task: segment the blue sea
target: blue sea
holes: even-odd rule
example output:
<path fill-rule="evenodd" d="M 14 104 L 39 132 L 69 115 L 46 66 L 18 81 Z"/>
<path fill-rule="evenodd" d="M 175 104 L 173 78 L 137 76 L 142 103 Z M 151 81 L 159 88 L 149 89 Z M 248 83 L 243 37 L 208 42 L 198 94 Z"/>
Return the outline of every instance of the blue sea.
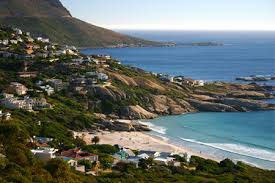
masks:
<path fill-rule="evenodd" d="M 223 43 L 224 46 L 203 47 L 195 46 L 187 46 L 156 48 L 130 48 L 108 49 L 91 49 L 83 50 L 84 53 L 93 54 L 109 54 L 120 60 L 125 64 L 142 68 L 147 71 L 177 75 L 182 75 L 196 79 L 200 79 L 208 81 L 224 81 L 235 82 L 236 77 L 255 75 L 275 75 L 275 32 L 206 32 L 156 31 L 124 31 L 123 33 L 152 40 L 161 41 L 168 41 L 180 43 L 205 42 L 209 41 Z M 167 138 L 173 143 L 190 148 L 199 153 L 217 157 L 220 159 L 229 158 L 236 161 L 242 161 L 250 164 L 256 166 L 269 169 L 275 169 L 275 111 L 267 111 L 265 112 L 233 113 L 198 113 L 175 116 L 162 117 L 149 121 L 153 130 L 152 134 Z M 275 81 L 260 83 L 263 84 L 275 85 Z M 275 103 L 272 99 L 271 103 Z"/>

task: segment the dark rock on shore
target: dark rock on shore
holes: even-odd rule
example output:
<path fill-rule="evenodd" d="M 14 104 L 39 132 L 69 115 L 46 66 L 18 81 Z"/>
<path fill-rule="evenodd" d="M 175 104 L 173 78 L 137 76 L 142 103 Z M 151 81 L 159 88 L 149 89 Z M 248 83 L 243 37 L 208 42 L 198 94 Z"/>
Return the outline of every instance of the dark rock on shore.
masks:
<path fill-rule="evenodd" d="M 148 126 L 139 123 L 139 122 L 128 120 L 117 120 L 113 121 L 109 120 L 105 120 L 98 124 L 98 125 L 101 129 L 105 130 L 105 129 L 117 131 L 151 131 Z"/>
<path fill-rule="evenodd" d="M 152 104 L 151 111 L 160 115 L 177 115 L 190 112 L 194 112 L 197 110 L 192 106 L 188 103 L 188 102 L 181 99 L 174 99 L 174 100 L 164 95 L 156 95 L 152 97 Z"/>

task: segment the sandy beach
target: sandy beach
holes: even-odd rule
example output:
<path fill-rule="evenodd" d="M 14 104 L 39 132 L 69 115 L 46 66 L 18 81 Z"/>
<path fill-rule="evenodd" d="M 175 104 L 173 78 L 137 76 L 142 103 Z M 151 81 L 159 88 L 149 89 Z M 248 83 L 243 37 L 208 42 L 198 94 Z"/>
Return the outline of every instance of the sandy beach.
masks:
<path fill-rule="evenodd" d="M 99 144 L 108 144 L 113 145 L 118 144 L 125 147 L 136 150 L 142 150 L 157 151 L 161 152 L 182 153 L 186 153 L 189 155 L 194 155 L 202 157 L 207 159 L 211 159 L 216 161 L 220 161 L 220 160 L 214 157 L 207 156 L 207 155 L 194 152 L 190 149 L 182 147 L 177 146 L 173 144 L 166 139 L 162 139 L 162 138 L 145 133 L 141 132 L 112 132 L 105 131 L 95 134 L 90 134 L 87 132 L 74 132 L 74 135 L 83 138 L 84 140 L 87 144 L 91 144 L 91 139 L 95 136 L 99 136 L 100 140 Z"/>

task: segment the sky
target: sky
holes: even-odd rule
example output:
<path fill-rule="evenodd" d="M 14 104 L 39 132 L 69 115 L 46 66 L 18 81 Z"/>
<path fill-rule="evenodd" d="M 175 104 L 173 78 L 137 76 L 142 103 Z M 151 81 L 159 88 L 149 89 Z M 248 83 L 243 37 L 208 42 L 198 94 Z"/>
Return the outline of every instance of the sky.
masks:
<path fill-rule="evenodd" d="M 70 10 L 73 16 L 96 25 L 112 29 L 125 29 L 158 30 L 275 30 L 275 0 L 61 0 L 64 6 Z"/>

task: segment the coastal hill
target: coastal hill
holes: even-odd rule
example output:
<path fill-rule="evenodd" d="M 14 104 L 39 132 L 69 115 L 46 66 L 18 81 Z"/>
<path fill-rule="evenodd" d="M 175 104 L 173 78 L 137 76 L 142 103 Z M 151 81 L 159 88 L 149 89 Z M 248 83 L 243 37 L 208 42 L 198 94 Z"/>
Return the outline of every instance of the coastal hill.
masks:
<path fill-rule="evenodd" d="M 20 30 L 0 26 L 0 182 L 66 182 L 71 183 L 94 182 L 188 182 L 196 183 L 203 182 L 257 182 L 273 183 L 275 179 L 275 172 L 252 167 L 241 162 L 235 163 L 228 159 L 218 162 L 192 155 L 188 161 L 188 154 L 173 155 L 166 152 L 161 152 L 167 160 L 173 158 L 172 163 L 163 164 L 154 157 L 146 158 L 139 158 L 136 153 L 142 155 L 145 149 L 128 149 L 129 154 L 123 155 L 124 148 L 107 144 L 97 144 L 101 141 L 97 135 L 85 141 L 85 133 L 96 135 L 116 131 L 128 132 L 133 131 L 146 131 L 150 130 L 146 124 L 142 124 L 131 119 L 155 118 L 159 116 L 201 111 L 218 112 L 240 112 L 264 110 L 275 110 L 275 105 L 265 103 L 265 99 L 275 99 L 273 92 L 275 88 L 271 86 L 260 86 L 256 84 L 245 85 L 219 82 L 206 83 L 181 76 L 174 77 L 146 72 L 138 68 L 129 67 L 122 64 L 108 55 L 82 55 L 74 46 L 64 46 L 52 43 L 47 39 L 33 37 L 29 34 Z M 126 156 L 130 155 L 130 151 L 137 164 L 127 163 Z M 143 138 L 141 143 L 146 144 Z M 120 140 L 115 141 L 120 145 Z"/>
<path fill-rule="evenodd" d="M 18 27 L 37 36 L 41 36 L 50 38 L 54 42 L 61 44 L 74 45 L 80 47 L 109 47 L 121 45 L 121 44 L 126 45 L 143 46 L 160 45 L 160 43 L 149 41 L 120 34 L 113 31 L 96 26 L 85 22 L 73 17 L 67 9 L 62 4 L 59 0 L 0 0 L 0 24 L 14 27 Z"/>

